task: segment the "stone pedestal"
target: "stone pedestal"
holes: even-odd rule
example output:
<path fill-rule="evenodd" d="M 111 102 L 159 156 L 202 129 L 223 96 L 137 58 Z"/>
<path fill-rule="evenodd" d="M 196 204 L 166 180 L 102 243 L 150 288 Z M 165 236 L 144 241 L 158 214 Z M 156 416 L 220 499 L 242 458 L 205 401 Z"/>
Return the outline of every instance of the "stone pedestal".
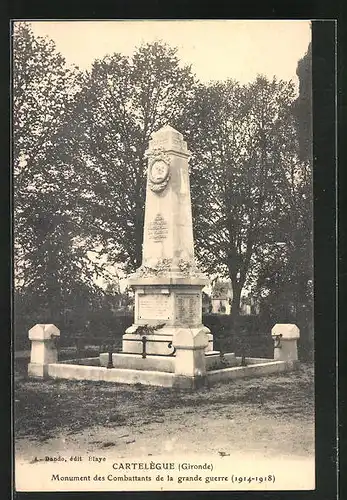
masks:
<path fill-rule="evenodd" d="M 188 162 L 190 155 L 182 135 L 170 126 L 166 126 L 153 134 L 147 151 L 148 165 L 144 225 L 142 266 L 127 279 L 135 294 L 134 324 L 124 332 L 122 349 L 124 353 L 143 353 L 143 337 L 146 337 L 145 348 L 147 354 L 175 356 L 179 367 L 177 376 L 200 377 L 200 373 L 205 373 L 205 366 L 201 358 L 205 351 L 213 351 L 213 338 L 209 331 L 202 323 L 202 288 L 209 283 L 207 277 L 197 269 L 194 258 L 193 234 Z"/>
<path fill-rule="evenodd" d="M 190 329 L 194 328 L 202 329 L 207 336 L 206 351 L 213 351 L 213 337 L 208 329 L 202 325 L 202 297 L 201 290 L 206 282 L 183 277 L 174 279 L 154 278 L 141 279 L 137 282 L 130 280 L 135 292 L 135 305 L 134 324 L 128 328 L 123 336 L 123 343 L 122 352 L 141 353 L 143 349 L 142 338 L 144 334 L 140 327 L 147 325 L 155 329 L 150 333 L 146 332 L 146 353 L 151 354 L 170 355 L 174 354 L 173 340 L 176 333 L 184 328 Z M 165 282 L 160 285 L 160 281 Z"/>
<path fill-rule="evenodd" d="M 58 359 L 58 355 L 56 345 L 56 340 L 60 335 L 60 331 L 54 324 L 37 324 L 29 330 L 29 338 L 31 341 L 31 355 L 30 362 L 28 365 L 28 375 L 34 377 L 44 377 L 47 373 L 47 366 L 52 363 L 56 363 Z"/>
<path fill-rule="evenodd" d="M 208 332 L 209 331 L 206 327 L 189 329 L 185 328 L 177 330 L 174 335 L 173 344 L 176 350 L 175 371 L 174 387 L 186 389 L 192 389 L 197 388 L 205 384 L 206 380 L 206 359 L 205 350 L 209 343 Z"/>
<path fill-rule="evenodd" d="M 297 341 L 300 337 L 300 331 L 298 327 L 294 324 L 277 324 L 271 329 L 271 334 L 274 340 L 274 359 L 280 361 L 298 361 Z"/>

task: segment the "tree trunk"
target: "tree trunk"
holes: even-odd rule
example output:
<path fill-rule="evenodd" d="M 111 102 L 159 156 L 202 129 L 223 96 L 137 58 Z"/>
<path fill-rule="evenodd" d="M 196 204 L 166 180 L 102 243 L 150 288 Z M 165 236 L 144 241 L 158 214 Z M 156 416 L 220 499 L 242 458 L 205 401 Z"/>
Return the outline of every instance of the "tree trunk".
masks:
<path fill-rule="evenodd" d="M 240 313 L 240 301 L 242 286 L 241 288 L 240 284 L 232 282 L 232 286 L 233 290 L 233 295 L 231 309 L 231 315 L 234 320 L 238 318 Z"/>

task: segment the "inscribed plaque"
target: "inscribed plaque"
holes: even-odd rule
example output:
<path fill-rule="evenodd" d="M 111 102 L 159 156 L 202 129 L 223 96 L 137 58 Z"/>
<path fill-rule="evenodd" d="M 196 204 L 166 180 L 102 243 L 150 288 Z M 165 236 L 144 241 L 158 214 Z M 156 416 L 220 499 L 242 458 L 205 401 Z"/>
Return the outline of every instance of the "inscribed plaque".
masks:
<path fill-rule="evenodd" d="M 185 324 L 195 324 L 200 322 L 200 316 L 199 305 L 200 303 L 198 294 L 183 294 L 176 297 L 176 319 Z"/>
<path fill-rule="evenodd" d="M 168 226 L 167 222 L 164 218 L 159 212 L 154 219 L 149 225 L 148 231 L 148 235 L 149 239 L 154 241 L 155 242 L 160 242 L 166 239 L 168 232 Z"/>
<path fill-rule="evenodd" d="M 140 295 L 138 301 L 138 315 L 139 319 L 156 319 L 165 320 L 169 319 L 170 315 L 170 308 L 169 297 L 166 295 Z"/>

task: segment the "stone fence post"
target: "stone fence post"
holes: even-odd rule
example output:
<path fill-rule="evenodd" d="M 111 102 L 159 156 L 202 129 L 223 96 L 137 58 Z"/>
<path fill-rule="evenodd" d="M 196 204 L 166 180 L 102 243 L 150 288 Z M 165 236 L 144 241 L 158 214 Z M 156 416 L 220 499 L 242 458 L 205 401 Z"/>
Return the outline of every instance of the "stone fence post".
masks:
<path fill-rule="evenodd" d="M 29 338 L 31 341 L 31 355 L 30 362 L 28 366 L 28 375 L 32 377 L 45 377 L 47 374 L 47 369 L 49 364 L 58 362 L 58 355 L 56 345 L 56 340 L 60 335 L 60 331 L 54 324 L 37 324 L 29 330 Z"/>
<path fill-rule="evenodd" d="M 173 345 L 176 351 L 175 362 L 175 372 L 174 387 L 185 389 L 194 389 L 205 385 L 206 381 L 206 372 L 205 351 L 209 343 L 209 338 L 207 333 L 209 330 L 205 327 L 200 328 L 182 328 L 175 333 L 173 339 Z"/>
<path fill-rule="evenodd" d="M 297 341 L 300 337 L 300 331 L 298 327 L 294 324 L 277 324 L 271 329 L 271 334 L 274 341 L 274 360 L 288 361 L 289 360 L 294 361 L 298 361 Z"/>

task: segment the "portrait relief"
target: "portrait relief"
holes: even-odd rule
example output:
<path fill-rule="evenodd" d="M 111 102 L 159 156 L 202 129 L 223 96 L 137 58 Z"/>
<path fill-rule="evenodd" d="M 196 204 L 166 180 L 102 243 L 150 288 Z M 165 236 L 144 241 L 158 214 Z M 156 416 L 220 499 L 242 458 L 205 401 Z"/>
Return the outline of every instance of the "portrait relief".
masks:
<path fill-rule="evenodd" d="M 153 183 L 158 184 L 159 184 L 165 181 L 169 174 L 169 165 L 162 160 L 156 160 L 152 165 L 150 171 L 150 179 Z"/>

